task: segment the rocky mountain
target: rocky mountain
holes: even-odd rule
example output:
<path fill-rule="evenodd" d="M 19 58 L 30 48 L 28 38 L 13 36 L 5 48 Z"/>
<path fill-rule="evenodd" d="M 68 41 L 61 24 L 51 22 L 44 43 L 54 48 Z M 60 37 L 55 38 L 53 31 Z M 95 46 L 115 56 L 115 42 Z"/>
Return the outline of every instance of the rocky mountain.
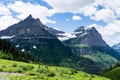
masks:
<path fill-rule="evenodd" d="M 116 44 L 111 47 L 116 50 L 116 51 L 120 53 L 120 43 Z"/>
<path fill-rule="evenodd" d="M 47 28 L 51 31 L 46 30 L 47 27 L 41 23 L 42 22 L 38 19 L 34 19 L 30 14 L 27 18 L 22 21 L 18 22 L 20 23 L 15 24 L 0 32 L 0 37 L 5 39 L 6 37 L 6 40 L 10 41 L 15 47 L 23 52 L 28 52 L 32 54 L 32 55 L 37 57 L 42 59 L 40 60 L 46 63 L 47 63 L 47 61 L 51 62 L 56 61 L 56 63 L 60 61 L 60 59 L 57 59 L 56 54 L 57 56 L 62 54 L 70 55 L 70 53 L 68 54 L 67 50 L 65 50 L 64 45 L 55 37 L 56 36 L 50 33 L 55 32 L 54 30 L 50 30 L 50 28 Z M 59 54 L 59 53 L 55 51 L 59 49 L 61 52 L 61 54 Z M 44 58 L 45 56 L 48 58 Z M 61 56 L 59 57 L 64 57 L 62 56 Z M 50 58 L 47 57 L 52 57 Z M 56 57 L 53 57 L 54 56 Z"/>
<path fill-rule="evenodd" d="M 102 38 L 100 34 L 94 27 L 90 28 L 86 28 L 84 26 L 77 28 L 72 34 L 76 35 L 75 36 L 74 38 L 71 38 L 64 41 L 63 42 L 64 45 L 71 47 L 72 50 L 74 54 L 90 59 L 93 61 L 94 61 L 100 64 L 103 69 L 108 68 L 109 66 L 114 64 L 117 63 L 118 60 L 120 60 L 120 54 L 114 50 L 107 44 L 106 43 Z"/>
<path fill-rule="evenodd" d="M 30 15 L 25 19 L 23 20 L 18 23 L 11 26 L 4 30 L 0 31 L 0 37 L 8 41 L 15 47 L 21 51 L 30 53 L 35 59 L 45 64 L 52 65 L 56 65 L 73 68 L 86 71 L 87 72 L 92 73 L 96 73 L 101 71 L 107 68 L 118 61 L 119 59 L 120 61 L 120 54 L 118 53 L 108 46 L 102 38 L 98 31 L 93 27 L 94 28 L 84 28 L 83 26 L 78 28 L 72 33 L 68 34 L 56 29 L 48 27 L 42 24 L 40 20 L 39 19 L 35 19 Z M 60 38 L 62 41 L 62 42 L 59 40 Z"/>
<path fill-rule="evenodd" d="M 86 29 L 82 26 L 82 27 L 77 28 L 74 32 L 75 33 L 73 33 L 76 37 L 72 39 L 70 39 L 64 42 L 71 41 L 69 42 L 73 45 L 78 44 L 83 44 L 87 46 L 93 47 L 94 46 L 104 47 L 108 47 L 108 46 L 105 41 L 104 41 L 99 33 L 94 27 Z M 77 39 L 77 41 L 73 41 L 73 39 Z"/>
<path fill-rule="evenodd" d="M 27 18 L 22 21 L 11 26 L 4 30 L 0 31 L 0 37 L 8 41 L 15 47 L 23 52 L 27 52 L 31 54 L 34 59 L 39 61 L 42 63 L 49 65 L 56 65 L 73 68 L 85 71 L 91 73 L 96 73 L 101 71 L 101 68 L 97 65 L 100 65 L 97 63 L 92 61 L 92 60 L 82 57 L 76 55 L 72 53 L 72 49 L 68 46 L 63 45 L 63 43 L 57 39 L 58 34 L 64 34 L 64 32 L 51 28 L 47 27 L 48 26 L 43 25 L 39 19 L 34 19 L 30 14 Z"/>

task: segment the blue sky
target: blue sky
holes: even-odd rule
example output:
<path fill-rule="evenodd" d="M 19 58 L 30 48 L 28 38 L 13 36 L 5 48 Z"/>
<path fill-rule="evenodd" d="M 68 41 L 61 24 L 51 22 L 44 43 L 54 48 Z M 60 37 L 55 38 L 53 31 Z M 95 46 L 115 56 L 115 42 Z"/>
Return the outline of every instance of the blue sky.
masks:
<path fill-rule="evenodd" d="M 20 22 L 18 21 L 25 19 L 30 13 L 35 18 L 39 18 L 43 24 L 48 25 L 46 26 L 57 28 L 66 32 L 69 33 L 73 31 L 77 28 L 81 26 L 91 27 L 94 26 L 101 34 L 104 40 L 110 45 L 112 45 L 120 42 L 120 3 L 119 5 L 120 1 L 118 0 L 82 0 L 0 0 L 0 30 L 2 30 L 15 23 Z"/>

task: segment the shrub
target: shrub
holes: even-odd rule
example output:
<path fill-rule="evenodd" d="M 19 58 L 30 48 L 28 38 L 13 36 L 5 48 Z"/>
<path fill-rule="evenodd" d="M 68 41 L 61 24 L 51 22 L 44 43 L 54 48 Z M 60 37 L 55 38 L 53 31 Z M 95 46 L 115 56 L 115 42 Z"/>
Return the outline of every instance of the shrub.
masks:
<path fill-rule="evenodd" d="M 17 70 L 16 72 L 20 73 L 24 72 L 22 70 Z"/>
<path fill-rule="evenodd" d="M 26 66 L 22 66 L 22 70 L 27 71 L 28 69 Z"/>
<path fill-rule="evenodd" d="M 30 72 L 25 73 L 31 76 L 33 76 L 37 75 L 37 73 L 32 71 L 28 71 Z"/>
<path fill-rule="evenodd" d="M 6 68 L 6 66 L 4 65 L 2 65 L 1 68 Z"/>
<path fill-rule="evenodd" d="M 77 73 L 77 70 L 73 69 L 71 71 L 71 75 L 75 75 L 73 74 Z"/>
<path fill-rule="evenodd" d="M 49 77 L 54 77 L 56 75 L 55 72 L 50 72 L 46 75 Z"/>
<path fill-rule="evenodd" d="M 2 67 L 1 69 L 0 67 L 0 71 L 3 71 Z"/>
<path fill-rule="evenodd" d="M 30 70 L 34 69 L 34 66 L 32 65 L 27 65 L 26 68 L 27 66 L 28 70 Z"/>
<path fill-rule="evenodd" d="M 22 68 L 22 70 L 26 71 L 34 69 L 35 68 L 31 65 L 26 65 L 28 66 L 21 66 Z"/>
<path fill-rule="evenodd" d="M 38 68 L 36 72 L 42 73 L 46 73 L 45 74 L 49 72 L 47 69 L 43 68 Z"/>
<path fill-rule="evenodd" d="M 18 64 L 14 63 L 13 62 L 12 67 L 17 67 L 17 65 Z"/>

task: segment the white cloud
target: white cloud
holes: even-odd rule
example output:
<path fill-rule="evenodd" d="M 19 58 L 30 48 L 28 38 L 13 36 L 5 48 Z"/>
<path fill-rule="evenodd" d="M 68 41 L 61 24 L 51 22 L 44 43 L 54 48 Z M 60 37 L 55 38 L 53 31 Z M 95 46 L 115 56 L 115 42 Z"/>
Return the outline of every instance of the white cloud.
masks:
<path fill-rule="evenodd" d="M 6 29 L 7 27 L 13 24 L 18 22 L 20 20 L 15 19 L 10 15 L 8 16 L 4 16 L 0 17 L 0 30 Z"/>
<path fill-rule="evenodd" d="M 71 21 L 69 19 L 65 19 L 65 21 Z"/>
<path fill-rule="evenodd" d="M 0 15 L 10 15 L 11 13 L 8 8 L 4 5 L 0 3 Z"/>
<path fill-rule="evenodd" d="M 72 19 L 75 20 L 80 20 L 83 19 L 79 16 L 73 16 Z"/>
<path fill-rule="evenodd" d="M 6 29 L 7 27 L 17 22 L 18 22 L 18 20 L 12 17 L 12 13 L 10 11 L 8 7 L 0 3 L 0 16 L 1 14 L 0 19 L 0 30 Z"/>
<path fill-rule="evenodd" d="M 110 23 L 106 26 L 102 26 L 95 24 L 90 25 L 90 27 L 94 27 L 92 26 L 96 27 L 96 28 L 101 34 L 104 40 L 111 46 L 115 44 L 120 43 L 120 20 L 115 21 L 114 23 Z"/>
<path fill-rule="evenodd" d="M 45 17 L 50 16 L 52 15 L 50 11 L 48 10 L 49 9 L 43 6 L 40 6 L 40 5 L 36 3 L 37 4 L 33 4 L 29 2 L 25 3 L 21 1 L 15 1 L 17 2 L 8 5 L 9 8 L 13 10 L 17 13 L 19 13 L 19 15 L 17 16 L 19 19 L 23 19 L 26 18 L 29 14 L 33 14 L 31 15 L 35 18 L 40 18 L 40 20 L 41 20 L 43 24 L 50 23 L 55 23 L 55 21 L 50 20 L 47 18 Z"/>
<path fill-rule="evenodd" d="M 88 5 L 80 9 L 80 12 L 84 14 L 83 15 L 87 16 L 91 16 L 97 12 L 97 8 L 91 4 L 92 5 Z"/>
<path fill-rule="evenodd" d="M 115 12 L 109 9 L 102 9 L 98 11 L 93 15 L 95 16 L 90 17 L 96 21 L 98 21 L 102 20 L 103 22 L 107 22 L 107 23 L 111 22 L 115 22 L 114 21 L 116 17 L 114 13 Z"/>
<path fill-rule="evenodd" d="M 62 12 L 60 13 L 66 12 L 70 12 L 74 13 L 79 12 L 79 9 L 89 4 L 94 2 L 94 0 L 43 0 L 46 2 L 51 6 L 53 7 L 53 11 L 56 12 Z"/>

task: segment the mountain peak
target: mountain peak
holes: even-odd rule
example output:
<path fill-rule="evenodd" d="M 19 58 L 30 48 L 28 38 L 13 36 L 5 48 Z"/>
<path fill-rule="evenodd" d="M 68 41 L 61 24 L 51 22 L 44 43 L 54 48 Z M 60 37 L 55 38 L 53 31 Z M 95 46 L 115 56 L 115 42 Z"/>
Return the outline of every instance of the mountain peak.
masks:
<path fill-rule="evenodd" d="M 25 19 L 33 19 L 33 18 L 31 14 Z"/>
<path fill-rule="evenodd" d="M 73 31 L 76 32 L 80 32 L 80 31 L 84 32 L 85 31 L 85 27 L 84 29 L 85 26 L 81 26 L 79 27 Z"/>
<path fill-rule="evenodd" d="M 94 32 L 100 33 L 95 29 L 97 28 L 94 27 L 90 27 L 92 28 L 88 28 L 87 31 Z"/>

